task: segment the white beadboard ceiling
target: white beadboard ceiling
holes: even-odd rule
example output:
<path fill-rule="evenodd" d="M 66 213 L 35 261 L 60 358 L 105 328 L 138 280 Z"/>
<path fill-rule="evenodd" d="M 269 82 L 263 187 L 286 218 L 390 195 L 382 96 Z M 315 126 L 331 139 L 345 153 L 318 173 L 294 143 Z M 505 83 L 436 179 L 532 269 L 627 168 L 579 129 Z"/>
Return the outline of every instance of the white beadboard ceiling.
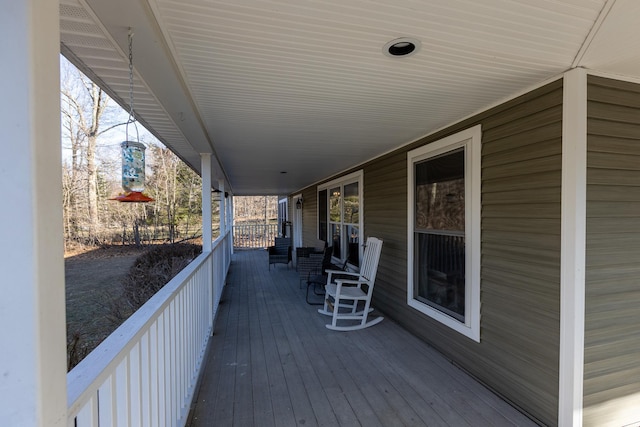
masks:
<path fill-rule="evenodd" d="M 632 0 L 262 0 L 61 0 L 61 51 L 121 101 L 128 99 L 126 48 L 128 27 L 134 28 L 135 104 L 138 117 L 163 141 L 193 167 L 200 170 L 199 153 L 213 152 L 213 184 L 223 181 L 234 194 L 288 194 L 342 170 L 361 163 L 532 88 L 576 66 L 635 80 L 640 79 L 640 1 Z M 393 58 L 383 54 L 383 45 L 401 36 L 419 39 L 422 49 L 407 58 Z"/>

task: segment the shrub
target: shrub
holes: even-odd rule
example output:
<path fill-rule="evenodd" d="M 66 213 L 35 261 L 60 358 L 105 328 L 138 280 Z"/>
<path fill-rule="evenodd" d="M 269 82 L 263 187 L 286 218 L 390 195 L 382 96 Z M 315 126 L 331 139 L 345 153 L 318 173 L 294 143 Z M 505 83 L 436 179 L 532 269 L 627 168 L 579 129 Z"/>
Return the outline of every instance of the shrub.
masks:
<path fill-rule="evenodd" d="M 201 245 L 179 243 L 158 246 L 138 257 L 126 276 L 122 280 L 122 294 L 114 300 L 110 307 L 110 319 L 119 324 L 132 314 L 194 259 L 201 253 Z"/>

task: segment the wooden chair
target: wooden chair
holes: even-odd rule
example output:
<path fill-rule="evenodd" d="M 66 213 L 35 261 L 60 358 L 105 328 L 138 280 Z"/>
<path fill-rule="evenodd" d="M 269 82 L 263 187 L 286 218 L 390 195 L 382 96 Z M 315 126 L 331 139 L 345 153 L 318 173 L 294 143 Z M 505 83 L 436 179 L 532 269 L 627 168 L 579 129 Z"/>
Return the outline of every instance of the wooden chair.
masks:
<path fill-rule="evenodd" d="M 287 264 L 287 267 L 291 261 L 292 263 L 292 249 L 290 239 L 286 238 L 276 237 L 274 245 L 267 248 L 268 252 L 269 266 L 269 271 L 272 264 L 281 263 Z"/>
<path fill-rule="evenodd" d="M 326 296 L 323 308 L 317 311 L 321 314 L 332 316 L 332 323 L 325 326 L 329 329 L 341 331 L 359 330 L 382 322 L 383 316 L 368 321 L 368 314 L 374 310 L 370 307 L 383 240 L 371 236 L 367 240 L 361 267 L 359 272 L 353 273 L 337 270 L 329 270 L 325 287 Z M 351 321 L 346 325 L 337 325 L 339 321 Z M 335 279 L 335 284 L 332 275 L 339 274 L 340 278 Z M 359 303 L 365 303 L 360 310 Z M 352 278 L 342 278 L 346 275 Z M 353 321 L 359 321 L 356 325 Z"/>

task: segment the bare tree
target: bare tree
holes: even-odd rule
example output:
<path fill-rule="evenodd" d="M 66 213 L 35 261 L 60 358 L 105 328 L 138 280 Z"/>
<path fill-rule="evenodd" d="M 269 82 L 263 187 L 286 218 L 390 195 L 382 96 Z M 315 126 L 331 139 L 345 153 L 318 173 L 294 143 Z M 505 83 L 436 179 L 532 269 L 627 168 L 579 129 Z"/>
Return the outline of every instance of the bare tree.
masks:
<path fill-rule="evenodd" d="M 271 222 L 277 218 L 278 200 L 277 196 L 236 196 L 234 199 L 234 218 L 242 218 L 242 222 L 264 224 Z"/>
<path fill-rule="evenodd" d="M 68 187 L 74 190 L 70 192 L 69 206 L 76 215 L 85 209 L 80 209 L 80 200 L 77 189 L 81 188 L 85 189 L 86 212 L 89 241 L 96 242 L 99 225 L 98 192 L 98 166 L 96 160 L 96 152 L 98 144 L 98 138 L 103 134 L 125 123 L 119 122 L 113 123 L 114 117 L 110 117 L 111 121 L 105 128 L 101 129 L 104 116 L 109 106 L 109 98 L 100 87 L 83 75 L 76 69 L 68 65 L 63 68 L 61 86 L 61 102 L 63 137 L 70 142 L 71 158 L 70 173 Z"/>
<path fill-rule="evenodd" d="M 163 223 L 167 229 L 167 241 L 174 242 L 178 239 L 186 239 L 194 237 L 201 233 L 201 178 L 196 174 L 173 153 L 169 149 L 155 145 L 151 145 L 148 150 L 150 167 L 152 172 L 149 181 L 148 188 L 156 197 L 154 213 L 156 223 Z M 198 224 L 192 228 L 193 223 Z"/>
<path fill-rule="evenodd" d="M 152 174 L 149 184 L 156 195 L 155 212 L 155 218 L 157 225 L 164 216 L 167 229 L 167 240 L 173 243 L 176 237 L 175 233 L 176 221 L 176 208 L 177 190 L 176 186 L 177 178 L 177 165 L 180 160 L 167 149 L 159 146 L 151 146 L 149 150 L 152 158 L 151 166 Z"/>

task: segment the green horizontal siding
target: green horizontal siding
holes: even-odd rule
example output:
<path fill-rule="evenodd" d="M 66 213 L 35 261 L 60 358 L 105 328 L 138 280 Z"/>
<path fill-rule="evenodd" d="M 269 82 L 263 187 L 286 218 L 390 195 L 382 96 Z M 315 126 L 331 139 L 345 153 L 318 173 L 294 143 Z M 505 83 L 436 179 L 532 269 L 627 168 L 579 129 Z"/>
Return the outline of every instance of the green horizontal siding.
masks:
<path fill-rule="evenodd" d="M 318 238 L 318 221 L 317 210 L 318 204 L 317 193 L 314 188 L 308 188 L 301 193 L 303 198 L 303 217 L 302 222 L 303 246 L 314 245 Z M 295 209 L 294 205 L 293 209 Z"/>
<path fill-rule="evenodd" d="M 484 340 L 482 356 L 490 359 L 494 369 L 505 371 L 500 378 L 510 385 L 495 385 L 496 381 L 487 380 L 492 387 L 506 389 L 508 397 L 543 422 L 552 425 L 557 422 L 559 335 L 560 241 L 562 139 L 562 85 L 558 82 L 530 94 L 527 102 L 511 107 L 519 113 L 506 113 L 512 120 L 505 122 L 500 116 L 487 118 L 483 124 L 482 192 L 482 233 L 481 298 L 482 308 L 481 335 Z"/>
<path fill-rule="evenodd" d="M 640 85 L 591 76 L 588 80 L 587 204 L 585 354 L 584 377 L 584 426 L 620 426 L 640 421 L 640 312 L 640 156 Z"/>

